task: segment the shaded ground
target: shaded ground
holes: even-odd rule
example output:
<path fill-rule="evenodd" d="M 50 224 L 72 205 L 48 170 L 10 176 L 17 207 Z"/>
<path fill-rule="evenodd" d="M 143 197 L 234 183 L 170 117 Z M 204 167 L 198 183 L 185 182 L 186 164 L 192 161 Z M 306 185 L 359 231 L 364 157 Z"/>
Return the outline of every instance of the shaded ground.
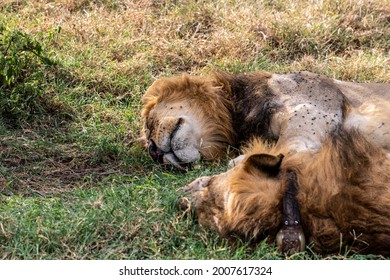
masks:
<path fill-rule="evenodd" d="M 120 154 L 108 151 L 102 151 L 99 145 L 84 147 L 72 134 L 72 129 L 68 124 L 55 127 L 33 127 L 7 130 L 3 128 L 0 140 L 0 193 L 7 195 L 29 195 L 38 194 L 44 196 L 50 194 L 56 194 L 66 192 L 75 188 L 92 186 L 106 176 L 114 174 L 120 175 L 141 173 L 145 171 L 143 166 L 134 163 L 134 155 L 124 152 Z M 133 151 L 139 149 L 137 143 L 128 143 L 128 146 L 123 146 L 123 151 L 127 148 Z M 142 152 L 136 153 L 135 157 L 139 156 L 139 162 L 150 160 Z"/>

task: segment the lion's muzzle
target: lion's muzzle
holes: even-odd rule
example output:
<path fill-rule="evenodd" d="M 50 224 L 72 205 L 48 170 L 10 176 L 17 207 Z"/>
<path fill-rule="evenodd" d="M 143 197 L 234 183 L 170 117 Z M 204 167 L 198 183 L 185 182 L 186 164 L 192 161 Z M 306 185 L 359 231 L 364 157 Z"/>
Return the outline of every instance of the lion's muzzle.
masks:
<path fill-rule="evenodd" d="M 160 164 L 170 164 L 174 166 L 179 169 L 183 169 L 182 164 L 178 158 L 177 158 L 173 152 L 166 153 L 157 147 L 153 140 L 151 140 L 148 149 L 149 154 L 153 160 L 159 163 Z"/>
<path fill-rule="evenodd" d="M 149 154 L 153 160 L 161 164 L 170 164 L 180 169 L 183 169 L 183 165 L 196 161 L 200 158 L 199 148 L 201 140 L 197 132 L 197 128 L 189 118 L 180 116 L 176 117 L 172 116 L 167 116 L 161 120 L 151 134 L 148 140 L 148 150 Z"/>

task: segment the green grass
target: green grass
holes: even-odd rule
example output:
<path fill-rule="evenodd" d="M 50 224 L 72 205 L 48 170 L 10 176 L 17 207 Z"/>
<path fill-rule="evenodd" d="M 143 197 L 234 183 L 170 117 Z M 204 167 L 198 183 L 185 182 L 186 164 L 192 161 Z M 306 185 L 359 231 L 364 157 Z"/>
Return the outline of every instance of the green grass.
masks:
<path fill-rule="evenodd" d="M 375 1 L 267 1 L 235 0 L 213 1 L 78 1 L 72 0 L 48 1 L 19 1 L 5 0 L 0 3 L 0 25 L 10 32 L 19 31 L 40 46 L 42 54 L 53 62 L 49 64 L 25 50 L 27 64 L 20 63 L 21 74 L 8 83 L 0 85 L 0 101 L 7 106 L 0 106 L 0 259 L 281 259 L 276 250 L 264 242 L 253 248 L 240 240 L 234 245 L 198 225 L 192 215 L 185 215 L 175 208 L 182 187 L 199 176 L 221 172 L 225 169 L 226 162 L 211 164 L 201 163 L 187 173 L 156 166 L 137 143 L 141 125 L 140 97 L 156 78 L 186 71 L 195 74 L 204 75 L 217 68 L 237 73 L 261 69 L 276 72 L 305 69 L 337 78 L 354 81 L 390 82 L 390 51 L 389 0 Z M 320 256 L 312 252 L 310 246 L 305 253 L 294 255 L 291 259 L 381 259 L 381 256 L 362 256 L 343 251 L 331 256 Z M 0 41 L 1 57 L 9 56 L 6 45 Z"/>

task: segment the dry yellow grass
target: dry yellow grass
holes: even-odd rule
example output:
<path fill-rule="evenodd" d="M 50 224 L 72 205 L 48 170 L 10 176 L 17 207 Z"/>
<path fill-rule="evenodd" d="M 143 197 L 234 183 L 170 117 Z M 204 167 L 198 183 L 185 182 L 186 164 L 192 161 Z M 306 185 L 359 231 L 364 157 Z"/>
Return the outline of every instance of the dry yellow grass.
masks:
<path fill-rule="evenodd" d="M 270 70 L 283 71 L 297 69 L 304 69 L 321 72 L 344 79 L 386 81 L 390 80 L 389 68 L 390 32 L 389 24 L 390 14 L 390 1 L 349 0 L 261 1 L 246 0 L 196 1 L 141 0 L 137 1 L 82 1 L 70 0 L 48 1 L 18 1 L 6 0 L 2 5 L 5 12 L 10 10 L 12 25 L 25 31 L 45 33 L 62 28 L 55 49 L 59 57 L 74 66 L 72 70 L 80 80 L 92 80 L 98 84 L 105 83 L 101 90 L 110 90 L 109 81 L 121 77 L 136 78 L 139 85 L 146 86 L 150 81 L 148 76 L 142 81 L 142 77 L 149 74 L 154 77 L 183 71 L 201 73 L 217 66 L 235 71 L 258 68 L 258 61 L 268 61 Z M 367 74 L 360 74 L 368 70 Z"/>

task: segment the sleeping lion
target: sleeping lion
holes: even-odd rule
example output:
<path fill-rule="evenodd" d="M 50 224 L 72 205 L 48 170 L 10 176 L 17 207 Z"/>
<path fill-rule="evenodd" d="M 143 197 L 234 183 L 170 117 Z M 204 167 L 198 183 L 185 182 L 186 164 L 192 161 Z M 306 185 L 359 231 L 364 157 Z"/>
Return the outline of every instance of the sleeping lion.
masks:
<path fill-rule="evenodd" d="M 259 137 L 270 142 L 275 142 L 278 147 L 286 147 L 289 152 L 309 151 L 318 149 L 321 142 L 341 123 L 347 128 L 358 127 L 368 140 L 386 149 L 390 149 L 390 84 L 355 83 L 336 80 L 308 72 L 296 72 L 285 74 L 274 74 L 263 72 L 244 74 L 230 74 L 222 72 L 217 72 L 209 77 L 191 76 L 187 74 L 173 77 L 157 79 L 142 97 L 144 106 L 142 111 L 143 123 L 142 139 L 151 157 L 156 161 L 163 164 L 171 164 L 179 168 L 186 164 L 202 159 L 207 160 L 216 160 L 226 155 L 228 146 L 239 147 L 253 137 Z"/>
<path fill-rule="evenodd" d="M 347 131 L 336 129 L 318 151 L 303 151 L 295 153 L 289 153 L 278 145 L 271 147 L 266 145 L 261 141 L 254 141 L 245 151 L 244 158 L 238 165 L 224 173 L 208 177 L 201 177 L 184 188 L 189 193 L 180 203 L 182 208 L 194 207 L 199 223 L 215 230 L 221 235 L 228 238 L 236 236 L 255 242 L 267 237 L 270 242 L 279 241 L 281 228 L 294 230 L 291 242 L 302 242 L 306 239 L 315 251 L 321 254 L 340 253 L 372 253 L 390 257 L 390 157 L 385 151 L 365 139 L 362 134 L 355 129 Z M 301 226 L 302 232 L 294 231 L 296 226 Z M 305 248 L 304 243 L 302 248 L 296 248 L 295 253 Z"/>

